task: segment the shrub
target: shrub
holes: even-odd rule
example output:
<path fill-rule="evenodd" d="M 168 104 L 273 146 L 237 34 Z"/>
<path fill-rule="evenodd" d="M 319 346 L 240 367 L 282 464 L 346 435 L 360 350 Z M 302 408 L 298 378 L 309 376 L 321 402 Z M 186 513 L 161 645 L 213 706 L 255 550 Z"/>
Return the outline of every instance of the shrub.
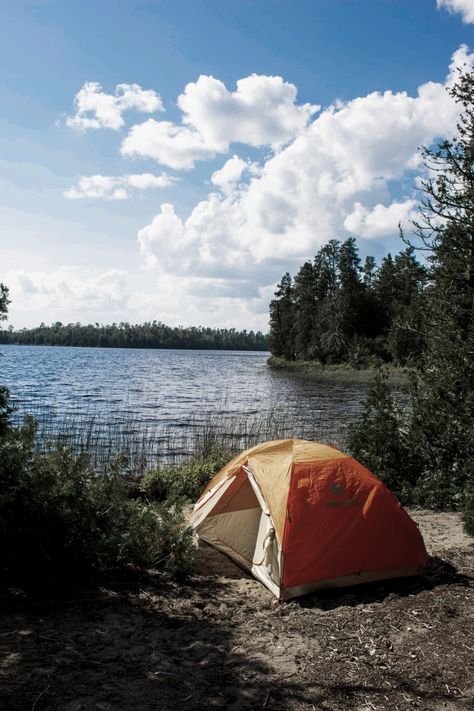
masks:
<path fill-rule="evenodd" d="M 437 408 L 433 409 L 432 402 L 429 397 L 431 384 L 427 385 L 418 372 L 412 373 L 408 389 L 408 399 L 404 408 L 398 405 L 387 380 L 387 374 L 381 370 L 376 376 L 369 390 L 365 408 L 360 418 L 350 427 L 349 448 L 354 456 L 380 477 L 405 504 L 413 503 L 435 509 L 459 509 L 463 507 L 466 529 L 473 528 L 474 491 L 472 481 L 472 459 L 470 455 L 468 429 L 471 425 L 470 418 L 450 415 L 455 408 L 447 407 L 448 395 L 439 398 Z"/>
<path fill-rule="evenodd" d="M 155 562 L 155 567 L 161 567 L 175 579 L 182 580 L 192 574 L 197 556 L 197 550 L 191 529 L 185 525 L 185 518 L 181 507 L 165 505 L 160 508 L 159 525 L 158 531 L 161 550 L 160 551 L 161 558 Z"/>
<path fill-rule="evenodd" d="M 91 465 L 87 453 L 77 454 L 60 441 L 51 442 L 44 452 L 35 445 L 36 423 L 28 418 L 22 428 L 10 428 L 0 440 L 0 568 L 11 575 L 31 579 L 36 576 L 73 577 L 130 565 L 145 568 L 158 564 L 179 577 L 190 572 L 193 561 L 191 532 L 184 527 L 182 515 L 176 507 L 172 512 L 129 497 L 123 474 L 127 464 L 124 457 L 113 457 L 103 473 L 98 474 Z"/>
<path fill-rule="evenodd" d="M 157 501 L 182 502 L 196 500 L 204 487 L 209 481 L 229 460 L 232 456 L 230 452 L 217 449 L 212 452 L 195 456 L 181 463 L 159 466 L 145 473 L 141 483 L 141 490 L 149 499 Z"/>
<path fill-rule="evenodd" d="M 395 399 L 393 391 L 388 381 L 389 376 L 386 370 L 382 368 L 377 371 L 370 386 L 364 410 L 359 419 L 350 427 L 348 445 L 352 454 L 379 477 L 405 504 L 412 501 L 414 480 L 412 475 L 413 462 L 404 427 L 404 420 L 402 410 Z"/>
<path fill-rule="evenodd" d="M 0 386 L 0 437 L 4 436 L 7 431 L 9 426 L 10 416 L 13 411 L 13 409 L 10 405 L 8 398 L 8 390 L 4 386 Z"/>

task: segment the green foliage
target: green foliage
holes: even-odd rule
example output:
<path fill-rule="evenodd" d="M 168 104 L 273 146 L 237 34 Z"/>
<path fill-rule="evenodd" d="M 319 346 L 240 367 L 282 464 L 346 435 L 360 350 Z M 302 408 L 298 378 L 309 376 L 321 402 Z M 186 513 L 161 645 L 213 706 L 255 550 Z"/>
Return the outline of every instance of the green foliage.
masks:
<path fill-rule="evenodd" d="M 160 559 L 154 562 L 155 567 L 160 567 L 172 577 L 180 581 L 184 580 L 193 573 L 198 551 L 193 539 L 192 531 L 186 524 L 182 508 L 176 505 L 170 506 L 167 501 L 166 505 L 161 506 L 159 510 L 158 539 L 160 543 Z"/>
<path fill-rule="evenodd" d="M 116 323 L 108 325 L 93 324 L 85 325 L 79 323 L 63 325 L 60 321 L 48 326 L 42 323 L 39 327 L 28 329 L 0 331 L 0 343 L 44 345 L 145 348 L 207 349 L 214 350 L 267 350 L 267 337 L 260 332 L 248 331 L 237 331 L 233 329 L 216 329 L 200 327 L 171 327 L 159 322 L 154 321 L 141 324 Z"/>
<path fill-rule="evenodd" d="M 8 429 L 10 421 L 10 416 L 13 412 L 13 408 L 9 402 L 9 393 L 8 389 L 3 386 L 0 386 L 0 438 L 5 435 Z"/>
<path fill-rule="evenodd" d="M 359 367 L 379 361 L 392 361 L 397 365 L 403 365 L 419 358 L 424 346 L 423 309 L 423 294 L 427 279 L 426 269 L 415 259 L 413 247 L 408 247 L 393 259 L 389 253 L 378 269 L 374 257 L 367 257 L 362 268 L 354 237 L 341 242 L 332 239 L 317 252 L 313 263 L 305 261 L 293 280 L 288 273 L 284 275 L 270 304 L 270 322 L 269 347 L 273 356 L 293 360 L 316 360 L 324 364 L 349 363 Z"/>
<path fill-rule="evenodd" d="M 123 474 L 126 469 L 126 461 L 122 456 L 111 460 L 106 470 L 99 474 L 93 469 L 86 454 L 78 455 L 61 442 L 52 443 L 45 451 L 39 451 L 35 442 L 36 424 L 31 418 L 20 428 L 9 428 L 0 441 L 0 569 L 11 576 L 19 576 L 30 580 L 41 577 L 83 577 L 94 572 L 129 566 L 147 568 L 158 564 L 178 576 L 188 573 L 193 564 L 192 534 L 185 526 L 179 509 L 169 511 L 129 497 Z"/>
<path fill-rule="evenodd" d="M 383 362 L 382 354 L 379 350 L 380 344 L 365 336 L 361 336 L 355 333 L 348 345 L 347 352 L 347 363 L 353 368 L 357 370 L 371 368 L 381 366 Z"/>
<path fill-rule="evenodd" d="M 290 275 L 286 273 L 277 287 L 275 294 L 275 299 L 270 302 L 270 324 L 269 347 L 273 355 L 283 357 L 288 360 L 294 360 L 295 356 L 294 331 L 295 307 L 294 286 Z"/>
<path fill-rule="evenodd" d="M 7 287 L 2 283 L 0 283 L 0 320 L 5 320 L 7 316 L 8 306 L 9 302 L 8 295 L 9 291 Z"/>
<path fill-rule="evenodd" d="M 403 410 L 394 397 L 393 389 L 389 384 L 387 371 L 381 368 L 375 375 L 370 388 L 364 410 L 359 419 L 350 429 L 348 445 L 353 455 L 372 471 L 377 474 L 388 487 L 407 504 L 412 499 L 413 479 L 413 465 L 408 433 L 404 427 Z"/>
<path fill-rule="evenodd" d="M 229 451 L 216 450 L 203 455 L 197 455 L 181 463 L 159 466 L 145 473 L 141 482 L 141 491 L 150 499 L 156 501 L 182 502 L 187 501 L 195 501 L 204 487 L 213 477 L 230 459 L 231 455 Z"/>

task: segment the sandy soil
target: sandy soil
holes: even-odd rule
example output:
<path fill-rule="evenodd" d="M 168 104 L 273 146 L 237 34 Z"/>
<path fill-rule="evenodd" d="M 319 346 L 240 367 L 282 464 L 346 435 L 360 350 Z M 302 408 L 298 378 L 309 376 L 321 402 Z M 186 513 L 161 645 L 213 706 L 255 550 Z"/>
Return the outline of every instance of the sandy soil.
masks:
<path fill-rule="evenodd" d="M 458 514 L 411 511 L 423 533 L 432 562 L 425 577 L 311 595 L 283 605 L 276 604 L 269 591 L 207 545 L 201 548 L 198 575 L 183 587 L 164 581 L 159 575 L 148 575 L 136 580 L 115 580 L 95 589 L 74 594 L 57 593 L 54 600 L 29 600 L 18 588 L 3 592 L 0 600 L 5 610 L 0 617 L 0 711 L 143 711 L 174 711 L 192 709 L 340 710 L 363 711 L 407 709 L 461 710 L 474 709 L 474 552 L 471 539 L 463 534 Z"/>

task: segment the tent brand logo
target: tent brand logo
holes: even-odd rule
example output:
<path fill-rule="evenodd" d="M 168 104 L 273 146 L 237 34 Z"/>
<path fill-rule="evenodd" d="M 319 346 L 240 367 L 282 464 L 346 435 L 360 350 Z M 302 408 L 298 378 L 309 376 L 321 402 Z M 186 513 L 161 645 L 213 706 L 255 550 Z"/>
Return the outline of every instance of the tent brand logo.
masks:
<path fill-rule="evenodd" d="M 344 491 L 344 485 L 343 483 L 339 483 L 333 482 L 330 486 L 331 491 L 337 495 L 341 495 Z"/>
<path fill-rule="evenodd" d="M 305 487 L 309 487 L 310 483 L 310 477 L 302 477 L 304 478 L 300 478 L 297 483 L 297 488 L 299 489 Z"/>

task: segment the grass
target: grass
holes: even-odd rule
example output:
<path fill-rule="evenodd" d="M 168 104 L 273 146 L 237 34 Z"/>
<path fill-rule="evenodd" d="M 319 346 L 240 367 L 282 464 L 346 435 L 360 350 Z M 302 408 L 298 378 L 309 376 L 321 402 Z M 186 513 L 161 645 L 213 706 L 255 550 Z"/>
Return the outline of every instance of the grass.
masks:
<path fill-rule="evenodd" d="M 364 368 L 356 369 L 347 363 L 331 364 L 323 364 L 318 361 L 309 361 L 301 360 L 291 361 L 271 355 L 267 361 L 268 366 L 274 369 L 290 371 L 308 377 L 324 381 L 353 384 L 368 384 L 373 378 L 379 368 L 376 366 L 372 366 Z M 403 385 L 407 383 L 410 369 L 406 367 L 398 367 L 393 365 L 385 364 L 384 367 L 388 370 L 390 383 L 394 385 Z"/>
<path fill-rule="evenodd" d="M 345 420 L 325 419 L 321 413 L 312 411 L 302 404 L 300 412 L 291 411 L 283 405 L 273 407 L 269 410 L 261 413 L 215 414 L 191 417 L 181 422 L 179 427 L 165 423 L 146 424 L 134 422 L 129 413 L 117 413 L 108 421 L 99 413 L 71 415 L 60 421 L 53 413 L 41 411 L 30 413 L 38 420 L 37 443 L 40 448 L 47 449 L 53 443 L 59 441 L 68 445 L 78 454 L 87 453 L 93 466 L 98 469 L 104 468 L 113 456 L 125 452 L 127 460 L 126 473 L 132 477 L 136 477 L 159 465 L 180 465 L 190 458 L 198 458 L 202 460 L 221 452 L 229 453 L 229 457 L 238 452 L 264 441 L 294 437 L 332 443 L 342 449 L 346 447 L 347 431 L 352 418 Z M 21 422 L 21 412 L 16 412 L 16 422 Z"/>

